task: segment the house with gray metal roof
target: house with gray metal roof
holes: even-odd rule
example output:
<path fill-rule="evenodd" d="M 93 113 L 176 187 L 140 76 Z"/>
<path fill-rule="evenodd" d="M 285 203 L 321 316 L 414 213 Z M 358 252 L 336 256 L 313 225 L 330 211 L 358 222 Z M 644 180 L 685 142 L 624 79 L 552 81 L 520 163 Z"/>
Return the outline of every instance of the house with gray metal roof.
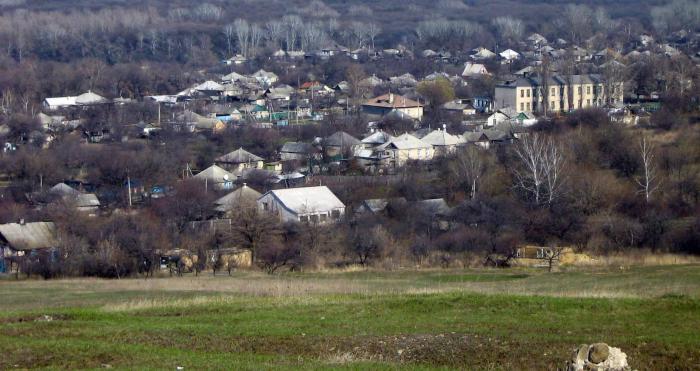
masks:
<path fill-rule="evenodd" d="M 260 210 L 277 216 L 283 222 L 305 222 L 322 224 L 340 219 L 345 214 L 345 205 L 325 186 L 318 186 L 314 187 L 307 187 L 283 189 L 272 190 L 267 192 L 257 200 L 257 204 Z"/>

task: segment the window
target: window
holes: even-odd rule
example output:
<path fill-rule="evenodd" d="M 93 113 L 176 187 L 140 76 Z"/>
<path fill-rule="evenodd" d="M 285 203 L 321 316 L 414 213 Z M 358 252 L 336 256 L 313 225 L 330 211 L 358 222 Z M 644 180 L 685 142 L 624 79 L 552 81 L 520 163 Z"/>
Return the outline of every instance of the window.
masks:
<path fill-rule="evenodd" d="M 303 215 L 299 217 L 300 222 L 307 223 L 308 223 L 309 219 L 309 217 L 305 215 Z"/>
<path fill-rule="evenodd" d="M 311 222 L 316 223 L 320 222 L 319 221 L 319 215 L 313 214 L 315 215 L 311 215 L 310 218 Z"/>
<path fill-rule="evenodd" d="M 521 89 L 520 92 L 521 98 L 525 96 L 525 89 Z"/>
<path fill-rule="evenodd" d="M 530 96 L 530 89 L 526 89 L 526 94 L 529 99 Z"/>
<path fill-rule="evenodd" d="M 337 210 L 332 210 L 331 215 L 332 218 L 336 219 L 340 218 L 340 210 L 339 210 L 335 209 Z"/>
<path fill-rule="evenodd" d="M 524 103 L 521 102 L 520 105 L 520 110 L 523 111 L 524 111 Z"/>
<path fill-rule="evenodd" d="M 578 88 L 578 94 L 581 95 L 582 93 L 582 88 L 580 85 Z"/>
<path fill-rule="evenodd" d="M 321 214 L 320 217 L 321 222 L 326 222 L 327 220 L 327 214 Z"/>
<path fill-rule="evenodd" d="M 553 101 L 551 103 L 551 109 L 556 109 L 556 103 L 557 102 Z"/>
<path fill-rule="evenodd" d="M 556 96 L 556 88 L 551 88 L 551 95 L 552 97 Z"/>
<path fill-rule="evenodd" d="M 269 211 L 269 204 L 267 202 L 263 202 L 263 210 L 265 211 Z"/>
<path fill-rule="evenodd" d="M 588 106 L 592 105 L 591 104 L 591 103 L 590 99 L 587 99 L 586 104 Z"/>
<path fill-rule="evenodd" d="M 582 100 L 579 100 L 578 103 L 578 108 L 582 108 Z"/>
<path fill-rule="evenodd" d="M 529 101 L 527 104 L 527 111 L 530 111 L 531 107 L 531 105 Z"/>
<path fill-rule="evenodd" d="M 589 86 L 587 86 L 587 94 L 591 94 L 591 87 Z"/>

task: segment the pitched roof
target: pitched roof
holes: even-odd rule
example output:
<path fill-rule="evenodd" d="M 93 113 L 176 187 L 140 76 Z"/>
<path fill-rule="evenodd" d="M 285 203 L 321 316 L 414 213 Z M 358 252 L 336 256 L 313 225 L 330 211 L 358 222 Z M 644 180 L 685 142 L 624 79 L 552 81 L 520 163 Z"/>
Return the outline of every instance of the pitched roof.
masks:
<path fill-rule="evenodd" d="M 231 180 L 235 178 L 232 173 L 231 173 L 216 165 L 213 165 L 203 170 L 193 177 L 203 180 L 207 179 L 208 180 L 213 180 L 217 182 L 221 182 L 225 180 Z"/>
<path fill-rule="evenodd" d="M 450 213 L 451 209 L 443 198 L 436 199 L 428 199 L 415 202 L 417 206 L 423 210 L 428 212 L 434 214 L 446 215 Z"/>
<path fill-rule="evenodd" d="M 387 133 L 381 130 L 380 130 L 373 133 L 361 140 L 362 143 L 367 144 L 371 144 L 376 145 L 383 144 L 392 140 L 394 137 Z"/>
<path fill-rule="evenodd" d="M 367 100 L 363 105 L 367 106 L 387 108 L 401 108 L 422 107 L 423 105 L 418 102 L 400 95 L 391 93 L 389 93 Z"/>
<path fill-rule="evenodd" d="M 408 149 L 427 148 L 431 148 L 433 146 L 421 140 L 410 134 L 405 133 L 380 146 L 380 148 L 385 148 L 389 146 L 393 146 L 398 149 Z"/>
<path fill-rule="evenodd" d="M 342 147 L 356 145 L 362 143 L 358 139 L 347 133 L 343 131 L 338 131 L 324 139 L 323 143 L 327 146 Z"/>
<path fill-rule="evenodd" d="M 223 91 L 224 87 L 220 84 L 210 80 L 208 80 L 203 83 L 198 85 L 194 87 L 194 90 L 203 91 Z"/>
<path fill-rule="evenodd" d="M 79 105 L 83 105 L 101 103 L 106 101 L 106 98 L 92 92 L 93 91 L 89 91 L 87 92 L 82 94 L 76 97 L 75 98 L 75 103 Z"/>
<path fill-rule="evenodd" d="M 61 196 L 73 196 L 81 193 L 79 191 L 73 188 L 62 182 L 55 185 L 48 190 L 49 193 L 54 195 Z"/>
<path fill-rule="evenodd" d="M 489 74 L 486 68 L 483 64 L 478 64 L 466 62 L 462 75 L 464 76 L 483 75 Z"/>
<path fill-rule="evenodd" d="M 251 207 L 255 206 L 256 201 L 262 194 L 254 189 L 245 184 L 237 189 L 218 199 L 214 203 L 217 205 L 215 211 L 226 212 L 238 207 Z"/>
<path fill-rule="evenodd" d="M 317 186 L 315 187 L 305 187 L 299 188 L 281 189 L 269 191 L 272 195 L 284 205 L 284 207 L 293 212 L 299 214 L 313 213 L 333 210 L 346 207 L 326 186 Z"/>
<path fill-rule="evenodd" d="M 13 249 L 20 250 L 29 250 L 56 247 L 57 242 L 54 222 L 34 222 L 25 224 L 13 223 L 4 224 L 0 225 L 0 235 Z"/>
<path fill-rule="evenodd" d="M 245 150 L 242 147 L 225 155 L 220 156 L 215 159 L 215 162 L 222 163 L 227 163 L 236 164 L 262 161 L 264 159 Z"/>
<path fill-rule="evenodd" d="M 422 138 L 420 139 L 424 142 L 434 146 L 451 146 L 458 145 L 464 143 L 464 140 L 458 136 L 453 135 L 449 134 L 446 130 L 438 129 L 431 132 Z"/>
<path fill-rule="evenodd" d="M 293 153 L 299 153 L 308 154 L 313 152 L 315 150 L 311 144 L 302 142 L 285 142 L 281 148 L 280 152 Z"/>

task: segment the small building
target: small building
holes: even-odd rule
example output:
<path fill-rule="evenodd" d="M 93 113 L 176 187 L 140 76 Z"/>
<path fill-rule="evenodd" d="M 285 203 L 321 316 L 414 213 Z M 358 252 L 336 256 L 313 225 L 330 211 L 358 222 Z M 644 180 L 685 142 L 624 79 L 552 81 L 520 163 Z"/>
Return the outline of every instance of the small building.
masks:
<path fill-rule="evenodd" d="M 308 187 L 284 189 L 272 190 L 267 192 L 257 200 L 258 208 L 262 211 L 270 213 L 279 217 L 280 221 L 285 222 L 293 221 L 291 222 L 315 223 L 321 224 L 326 223 L 340 219 L 345 214 L 345 205 L 325 186 L 319 186 L 315 187 Z"/>
<path fill-rule="evenodd" d="M 215 201 L 215 210 L 220 213 L 227 214 L 235 213 L 236 211 L 240 211 L 257 207 L 257 199 L 261 197 L 262 194 L 244 183 L 242 186 Z"/>
<path fill-rule="evenodd" d="M 490 75 L 486 67 L 482 64 L 467 62 L 463 71 L 462 76 L 465 77 L 477 77 Z"/>
<path fill-rule="evenodd" d="M 233 189 L 233 180 L 236 178 L 233 174 L 220 167 L 216 165 L 213 165 L 208 168 L 198 173 L 194 178 L 204 181 L 207 187 L 210 187 L 214 189 Z"/>
<path fill-rule="evenodd" d="M 431 160 L 434 156 L 434 151 L 433 146 L 410 134 L 406 133 L 374 149 L 382 154 L 382 160 L 387 166 L 394 167 L 403 166 L 407 161 L 414 160 Z"/>
<path fill-rule="evenodd" d="M 465 143 L 465 141 L 462 137 L 450 134 L 446 130 L 444 126 L 441 130 L 440 128 L 431 132 L 422 138 L 420 139 L 426 143 L 432 145 L 436 155 L 445 155 L 453 153 L 457 148 Z"/>
<path fill-rule="evenodd" d="M 415 120 L 420 120 L 423 115 L 423 105 L 418 102 L 400 95 L 391 93 L 379 96 L 366 101 L 362 105 L 362 110 L 366 113 L 372 115 L 384 116 L 397 111 Z"/>
<path fill-rule="evenodd" d="M 24 259 L 42 253 L 53 251 L 58 247 L 58 241 L 56 234 L 55 226 L 53 222 L 35 222 L 25 223 L 23 219 L 18 223 L 0 224 L 0 272 L 11 272 L 14 265 L 19 272 L 20 262 Z"/>
<path fill-rule="evenodd" d="M 241 146 L 241 148 L 216 158 L 215 160 L 215 164 L 220 167 L 235 174 L 239 173 L 245 169 L 262 169 L 264 165 L 264 159 L 245 150 Z"/>
<path fill-rule="evenodd" d="M 361 144 L 360 140 L 343 131 L 338 131 L 323 140 L 323 146 L 326 157 L 330 159 L 347 158 L 353 151 L 353 149 Z"/>
<path fill-rule="evenodd" d="M 280 160 L 285 161 L 305 161 L 312 157 L 312 155 L 318 152 L 316 148 L 309 143 L 299 142 L 285 142 L 280 150 Z"/>
<path fill-rule="evenodd" d="M 48 191 L 49 195 L 54 197 L 59 201 L 74 207 L 78 210 L 90 213 L 95 213 L 101 205 L 99 200 L 94 193 L 83 193 L 71 187 L 64 183 L 58 183 Z"/>

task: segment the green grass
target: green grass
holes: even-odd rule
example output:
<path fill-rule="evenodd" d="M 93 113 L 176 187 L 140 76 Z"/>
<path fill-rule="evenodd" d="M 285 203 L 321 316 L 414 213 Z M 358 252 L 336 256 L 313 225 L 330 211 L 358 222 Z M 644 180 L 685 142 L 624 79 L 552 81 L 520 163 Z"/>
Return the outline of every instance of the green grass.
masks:
<path fill-rule="evenodd" d="M 684 282 L 697 276 L 700 266 L 638 268 L 630 271 L 584 271 L 547 274 L 537 271 L 422 271 L 322 273 L 294 274 L 270 277 L 254 273 L 240 273 L 233 277 L 194 277 L 111 281 L 83 280 L 0 282 L 0 369 L 25 368 L 79 369 L 99 368 L 107 364 L 116 368 L 193 369 L 390 369 L 401 368 L 424 369 L 552 369 L 563 366 L 572 349 L 580 343 L 604 341 L 625 350 L 633 367 L 640 369 L 700 369 L 700 280 Z M 591 286 L 610 288 L 615 278 L 623 288 L 635 283 L 645 283 L 635 291 L 629 288 L 624 297 L 593 297 L 559 296 L 557 292 L 570 292 L 570 288 L 556 290 L 546 285 L 580 283 L 579 289 Z M 278 284 L 285 289 L 278 293 L 251 294 L 239 286 L 252 279 L 261 291 Z M 508 285 L 535 290 L 543 287 L 542 295 L 502 293 Z M 362 282 L 361 291 L 345 290 L 343 283 L 353 287 Z M 41 321 L 47 314 L 53 321 Z M 651 297 L 644 292 L 661 293 Z"/>

